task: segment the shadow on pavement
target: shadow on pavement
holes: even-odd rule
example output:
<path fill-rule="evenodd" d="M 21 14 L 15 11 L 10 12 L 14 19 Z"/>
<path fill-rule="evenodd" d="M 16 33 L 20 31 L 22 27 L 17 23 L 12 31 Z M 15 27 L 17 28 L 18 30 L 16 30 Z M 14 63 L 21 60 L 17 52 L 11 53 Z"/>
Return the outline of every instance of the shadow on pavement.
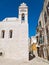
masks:
<path fill-rule="evenodd" d="M 29 60 L 33 60 L 31 59 L 35 58 L 35 55 L 30 53 L 29 54 Z"/>

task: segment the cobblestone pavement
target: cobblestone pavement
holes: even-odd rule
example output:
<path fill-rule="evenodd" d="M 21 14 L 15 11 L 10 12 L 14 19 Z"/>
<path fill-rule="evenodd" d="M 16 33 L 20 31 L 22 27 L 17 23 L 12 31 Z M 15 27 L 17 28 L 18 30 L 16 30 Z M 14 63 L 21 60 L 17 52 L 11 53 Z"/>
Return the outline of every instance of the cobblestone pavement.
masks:
<path fill-rule="evenodd" d="M 26 62 L 22 60 L 23 61 L 19 61 L 7 59 L 0 58 L 0 65 L 49 65 L 49 62 L 48 61 L 41 58 L 36 57 L 30 61 Z"/>

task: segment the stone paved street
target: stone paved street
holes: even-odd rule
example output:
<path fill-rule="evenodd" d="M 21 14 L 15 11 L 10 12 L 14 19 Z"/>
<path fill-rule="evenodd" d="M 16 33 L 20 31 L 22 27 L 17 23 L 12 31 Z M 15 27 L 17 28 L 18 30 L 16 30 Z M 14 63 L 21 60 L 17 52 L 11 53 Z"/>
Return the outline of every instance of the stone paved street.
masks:
<path fill-rule="evenodd" d="M 22 61 L 24 60 L 20 61 L 19 61 L 7 59 L 0 58 L 0 65 L 49 65 L 49 62 L 43 59 L 37 57 L 36 59 L 36 57 L 30 61 L 26 62 Z"/>

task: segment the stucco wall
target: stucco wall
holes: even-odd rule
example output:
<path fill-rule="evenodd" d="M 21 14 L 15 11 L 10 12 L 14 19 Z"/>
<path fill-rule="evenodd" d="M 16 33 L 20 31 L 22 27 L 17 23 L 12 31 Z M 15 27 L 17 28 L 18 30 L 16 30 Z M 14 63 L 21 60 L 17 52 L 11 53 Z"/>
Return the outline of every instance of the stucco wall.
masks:
<path fill-rule="evenodd" d="M 4 51 L 1 52 L 3 52 L 3 56 L 4 58 L 8 58 L 12 59 L 12 58 L 17 60 L 21 59 L 25 60 L 23 59 L 28 60 L 29 56 L 28 58 L 29 55 L 27 54 L 29 53 L 28 48 L 28 24 L 26 23 L 22 23 L 22 24 L 18 22 L 13 22 L 15 21 L 11 22 L 10 21 L 8 22 L 0 22 L 0 49 Z M 4 39 L 2 38 L 1 37 L 2 34 L 1 33 L 2 30 L 5 30 L 5 38 Z M 12 30 L 13 30 L 12 38 L 9 38 L 9 31 Z"/>

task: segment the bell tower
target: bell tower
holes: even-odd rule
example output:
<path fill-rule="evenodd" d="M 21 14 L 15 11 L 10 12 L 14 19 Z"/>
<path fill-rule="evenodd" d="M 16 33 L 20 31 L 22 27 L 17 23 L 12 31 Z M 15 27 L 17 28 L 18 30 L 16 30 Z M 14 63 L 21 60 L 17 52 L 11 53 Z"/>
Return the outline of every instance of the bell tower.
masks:
<path fill-rule="evenodd" d="M 27 23 L 28 21 L 28 8 L 26 4 L 24 3 L 22 3 L 19 7 L 19 19 L 21 23 Z"/>

